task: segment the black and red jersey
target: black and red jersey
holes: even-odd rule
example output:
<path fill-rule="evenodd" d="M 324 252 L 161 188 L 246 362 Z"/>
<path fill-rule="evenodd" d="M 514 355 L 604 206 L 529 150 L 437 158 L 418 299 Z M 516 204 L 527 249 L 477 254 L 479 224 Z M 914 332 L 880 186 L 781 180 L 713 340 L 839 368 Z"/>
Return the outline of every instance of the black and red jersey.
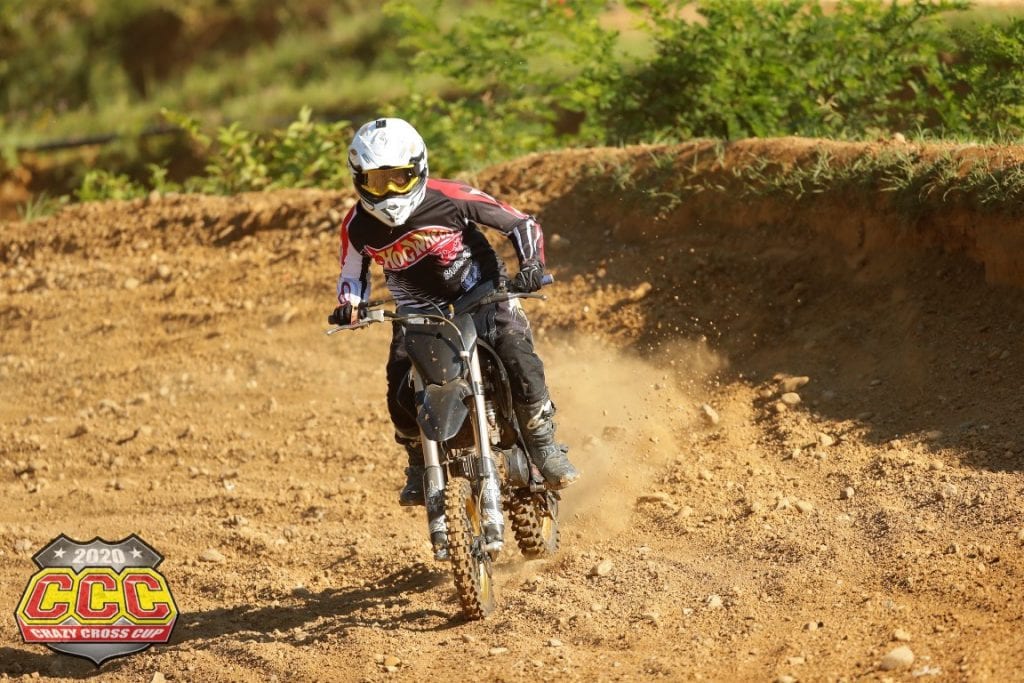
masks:
<path fill-rule="evenodd" d="M 374 217 L 357 203 L 342 222 L 340 256 L 341 273 L 337 285 L 338 302 L 356 305 L 369 298 L 369 267 L 372 260 L 382 267 L 390 293 L 399 305 L 415 305 L 425 300 L 442 305 L 452 302 L 482 282 L 493 281 L 506 275 L 505 265 L 479 230 L 482 226 L 496 229 L 506 234 L 513 243 L 521 265 L 528 262 L 544 262 L 543 237 L 540 226 L 533 218 L 469 185 L 449 180 L 428 179 L 425 197 L 403 225 L 393 228 Z"/>

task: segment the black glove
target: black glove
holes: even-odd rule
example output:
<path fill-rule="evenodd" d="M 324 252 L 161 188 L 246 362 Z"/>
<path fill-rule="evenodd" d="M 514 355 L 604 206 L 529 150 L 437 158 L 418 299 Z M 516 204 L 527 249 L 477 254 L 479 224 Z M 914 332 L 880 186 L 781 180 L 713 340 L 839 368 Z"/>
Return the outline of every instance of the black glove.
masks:
<path fill-rule="evenodd" d="M 535 261 L 523 264 L 512 282 L 513 288 L 518 291 L 523 292 L 536 292 L 542 288 L 545 271 L 543 264 Z"/>
<path fill-rule="evenodd" d="M 338 306 L 327 318 L 327 323 L 339 326 L 346 326 L 352 323 L 353 306 L 349 303 Z"/>

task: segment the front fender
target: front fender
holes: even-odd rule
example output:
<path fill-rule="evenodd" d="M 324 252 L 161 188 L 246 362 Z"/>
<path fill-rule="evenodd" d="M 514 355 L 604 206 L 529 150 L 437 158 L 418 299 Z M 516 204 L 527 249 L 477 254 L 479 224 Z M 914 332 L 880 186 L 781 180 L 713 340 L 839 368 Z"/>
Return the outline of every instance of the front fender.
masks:
<path fill-rule="evenodd" d="M 463 379 L 457 379 L 442 385 L 427 385 L 424 389 L 422 401 L 417 414 L 417 420 L 425 437 L 433 441 L 441 442 L 456 436 L 469 413 L 469 409 L 464 400 L 473 394 L 468 382 Z"/>

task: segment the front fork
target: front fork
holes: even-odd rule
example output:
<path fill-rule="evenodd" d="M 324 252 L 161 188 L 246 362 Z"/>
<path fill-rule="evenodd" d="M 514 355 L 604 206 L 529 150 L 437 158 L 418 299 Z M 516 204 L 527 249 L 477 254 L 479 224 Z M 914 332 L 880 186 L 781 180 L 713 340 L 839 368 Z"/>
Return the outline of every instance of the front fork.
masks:
<path fill-rule="evenodd" d="M 491 437 L 486 412 L 483 380 L 477 350 L 474 346 L 472 353 L 462 352 L 463 359 L 468 356 L 474 409 L 471 413 L 474 429 L 475 444 L 479 455 L 479 472 L 481 512 L 485 551 L 495 553 L 499 552 L 503 546 L 504 527 L 499 476 L 491 447 Z"/>
<path fill-rule="evenodd" d="M 449 549 L 444 499 L 445 477 L 440 461 L 440 455 L 438 443 L 425 437 L 421 432 L 421 444 L 424 457 L 424 488 L 430 538 L 436 560 L 447 560 L 449 556 Z M 422 391 L 422 383 L 416 375 L 415 380 L 417 392 Z"/>
<path fill-rule="evenodd" d="M 482 550 L 495 553 L 503 548 L 504 520 L 502 510 L 499 475 L 494 461 L 486 416 L 482 377 L 478 356 L 475 348 L 472 353 L 462 353 L 469 362 L 472 395 L 474 403 L 471 413 L 474 429 L 474 438 L 479 458 L 479 488 L 481 521 L 484 540 Z M 421 431 L 421 441 L 424 458 L 424 487 L 429 533 L 436 560 L 448 560 L 448 537 L 444 506 L 445 475 L 441 461 L 439 444 L 427 438 Z M 412 376 L 416 393 L 422 392 L 424 388 L 422 380 L 415 371 Z"/>

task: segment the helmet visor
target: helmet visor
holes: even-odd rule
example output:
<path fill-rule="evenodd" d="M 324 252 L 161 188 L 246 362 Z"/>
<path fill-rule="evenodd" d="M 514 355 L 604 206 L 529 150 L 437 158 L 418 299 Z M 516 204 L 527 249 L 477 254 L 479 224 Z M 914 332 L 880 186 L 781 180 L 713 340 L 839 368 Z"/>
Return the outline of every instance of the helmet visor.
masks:
<path fill-rule="evenodd" d="M 355 174 L 355 181 L 359 188 L 373 196 L 380 197 L 390 194 L 403 194 L 412 190 L 420 180 L 420 176 L 414 164 L 398 167 L 373 169 Z"/>

